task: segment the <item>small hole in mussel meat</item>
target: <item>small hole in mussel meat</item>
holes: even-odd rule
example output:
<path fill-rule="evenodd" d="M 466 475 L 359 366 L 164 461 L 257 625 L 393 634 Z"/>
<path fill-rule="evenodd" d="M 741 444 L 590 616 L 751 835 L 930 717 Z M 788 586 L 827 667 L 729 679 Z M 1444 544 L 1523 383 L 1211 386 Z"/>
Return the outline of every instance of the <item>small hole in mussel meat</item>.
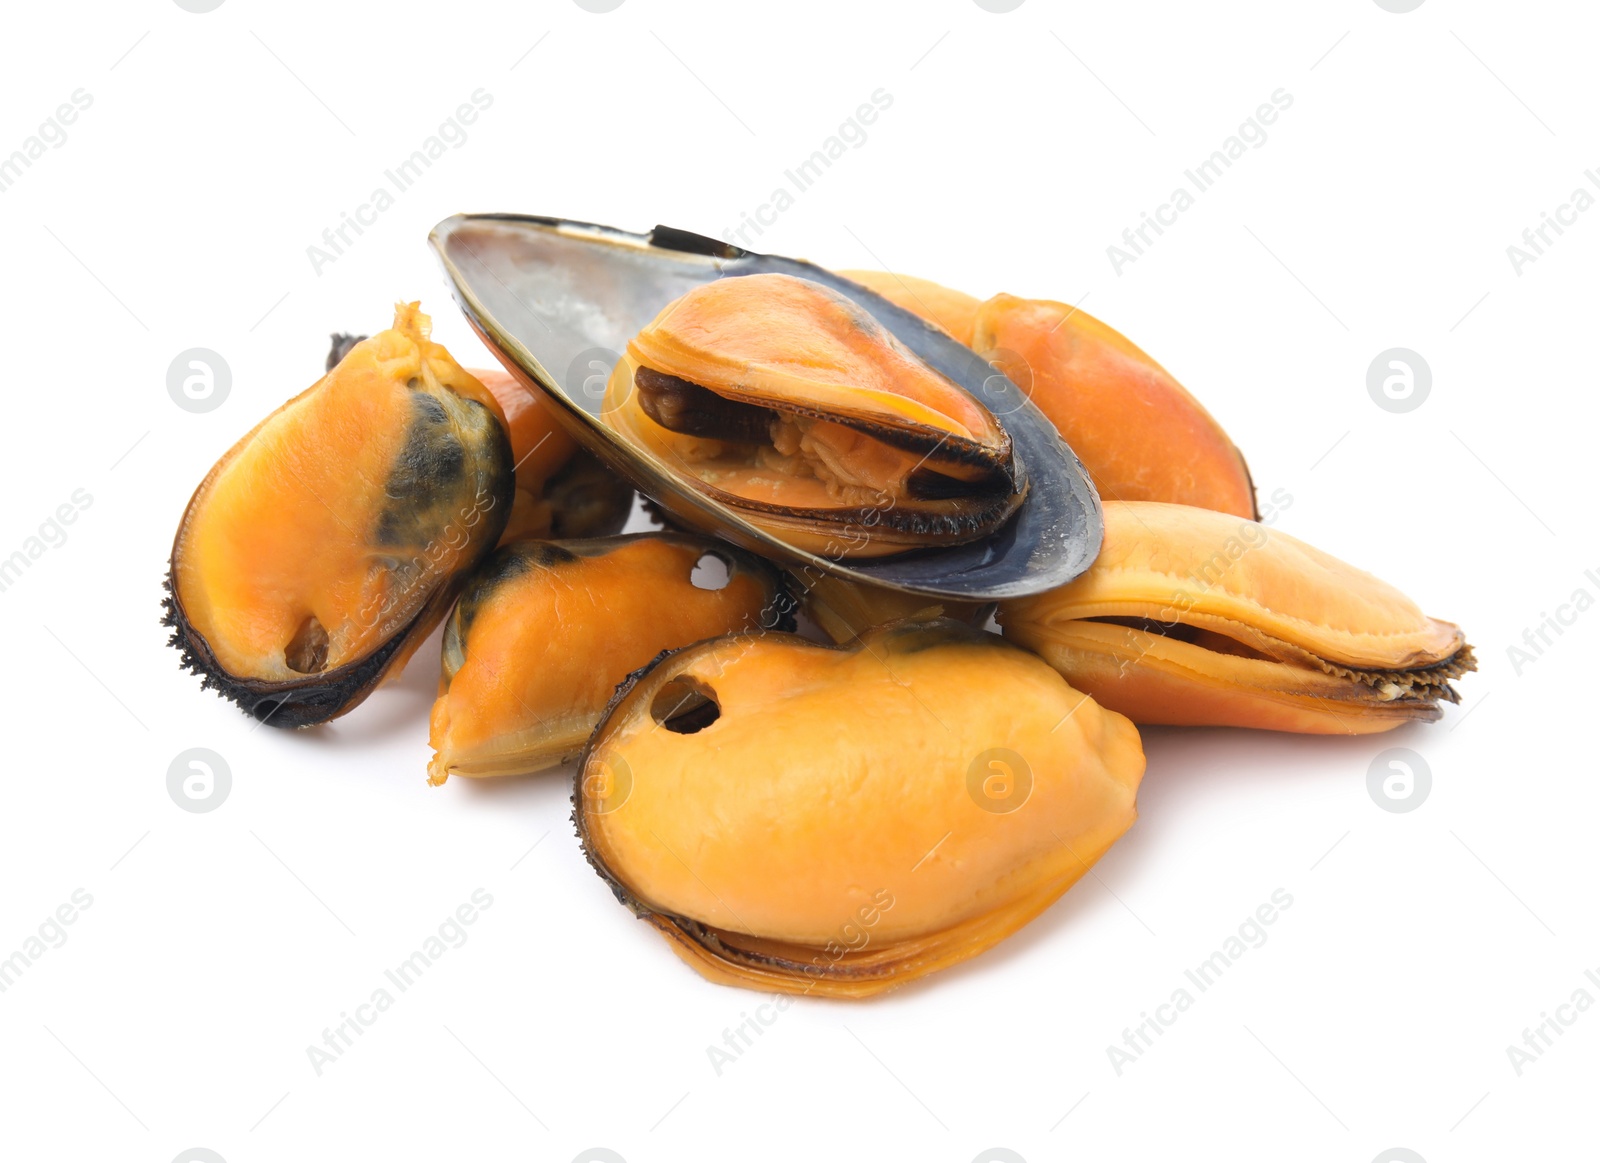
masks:
<path fill-rule="evenodd" d="M 285 650 L 285 663 L 291 669 L 299 673 L 310 674 L 320 673 L 326 666 L 329 648 L 329 637 L 326 630 L 314 615 L 306 617 Z"/>
<path fill-rule="evenodd" d="M 680 734 L 693 734 L 710 726 L 720 717 L 721 709 L 713 690 L 702 682 L 689 676 L 680 676 L 667 682 L 657 694 L 651 704 L 651 714 L 654 721 L 668 730 Z"/>
<path fill-rule="evenodd" d="M 726 559 L 716 553 L 706 552 L 698 559 L 691 573 L 690 580 L 695 587 L 703 590 L 718 591 L 726 587 L 731 577 L 730 565 Z"/>

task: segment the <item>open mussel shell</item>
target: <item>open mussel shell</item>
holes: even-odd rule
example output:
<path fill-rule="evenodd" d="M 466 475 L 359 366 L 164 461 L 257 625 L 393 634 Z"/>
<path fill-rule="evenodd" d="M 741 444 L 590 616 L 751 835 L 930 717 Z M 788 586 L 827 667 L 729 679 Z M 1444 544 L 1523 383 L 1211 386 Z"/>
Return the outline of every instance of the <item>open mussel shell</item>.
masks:
<path fill-rule="evenodd" d="M 549 394 L 572 435 L 683 524 L 784 562 L 801 580 L 824 573 L 932 597 L 982 602 L 1038 593 L 1064 584 L 1089 567 L 1103 536 L 1099 500 L 1079 461 L 1023 391 L 955 339 L 857 283 L 806 262 L 755 253 L 679 230 L 659 226 L 647 235 L 554 218 L 510 215 L 458 215 L 438 224 L 429 237 L 469 321 L 508 369 Z M 1017 492 L 1025 494 L 1014 516 L 999 529 L 973 541 L 872 559 L 847 559 L 801 548 L 760 529 L 735 509 L 707 495 L 687 475 L 642 454 L 600 419 L 607 378 L 631 340 L 670 303 L 695 288 L 728 276 L 788 274 L 821 284 L 863 308 L 918 358 L 979 401 L 993 414 L 1011 442 Z"/>
<path fill-rule="evenodd" d="M 985 407 L 906 348 L 854 301 L 810 280 L 781 273 L 718 279 L 679 297 L 631 341 L 608 382 L 602 419 L 662 469 L 686 471 L 708 495 L 737 509 L 753 523 L 794 546 L 830 557 L 868 558 L 975 541 L 1002 528 L 1025 498 L 1027 485 L 1018 486 L 1009 437 Z"/>

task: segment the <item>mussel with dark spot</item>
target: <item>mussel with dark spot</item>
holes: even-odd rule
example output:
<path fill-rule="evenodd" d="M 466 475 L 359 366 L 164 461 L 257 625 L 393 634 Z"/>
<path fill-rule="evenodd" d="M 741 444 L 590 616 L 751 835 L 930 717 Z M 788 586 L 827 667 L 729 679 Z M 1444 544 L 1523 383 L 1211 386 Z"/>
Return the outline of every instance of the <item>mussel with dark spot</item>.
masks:
<path fill-rule="evenodd" d="M 504 417 L 493 395 L 429 337 L 430 321 L 413 302 L 397 306 L 394 327 L 356 345 L 329 373 L 256 426 L 215 465 L 192 497 L 178 528 L 172 551 L 165 619 L 186 665 L 248 712 L 274 726 L 299 727 L 327 721 L 355 707 L 391 670 L 397 670 L 444 615 L 466 575 L 493 547 L 509 515 L 515 481 Z"/>
<path fill-rule="evenodd" d="M 506 422 L 515 469 L 516 491 L 500 544 L 528 538 L 594 538 L 618 533 L 626 522 L 634 495 L 631 486 L 573 440 L 557 423 L 549 400 L 501 368 L 471 368 L 466 370 L 494 395 Z M 326 367 L 329 372 L 364 336 L 333 334 Z"/>

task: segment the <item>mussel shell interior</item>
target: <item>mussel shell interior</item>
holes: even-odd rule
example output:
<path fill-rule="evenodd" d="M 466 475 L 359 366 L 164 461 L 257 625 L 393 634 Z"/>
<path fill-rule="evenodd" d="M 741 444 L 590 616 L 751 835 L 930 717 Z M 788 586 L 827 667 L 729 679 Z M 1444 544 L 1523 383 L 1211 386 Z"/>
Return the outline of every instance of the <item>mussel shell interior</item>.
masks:
<path fill-rule="evenodd" d="M 522 374 L 552 397 L 573 436 L 628 478 L 645 494 L 689 524 L 790 565 L 922 595 L 985 602 L 1036 594 L 1064 584 L 1084 571 L 1097 555 L 1103 532 L 1099 498 L 1077 458 L 1022 390 L 967 347 L 871 291 L 811 263 L 751 252 L 683 231 L 659 226 L 648 235 L 555 218 L 511 215 L 457 215 L 438 224 L 429 237 L 469 321 L 511 372 Z M 925 549 L 885 558 L 838 560 L 806 552 L 761 531 L 736 511 L 701 492 L 690 479 L 644 458 L 599 419 L 606 377 L 630 339 L 674 299 L 712 279 L 779 272 L 819 282 L 855 301 L 920 358 L 985 404 L 1011 437 L 1018 485 L 1027 495 L 1013 518 L 992 534 L 960 545 Z"/>

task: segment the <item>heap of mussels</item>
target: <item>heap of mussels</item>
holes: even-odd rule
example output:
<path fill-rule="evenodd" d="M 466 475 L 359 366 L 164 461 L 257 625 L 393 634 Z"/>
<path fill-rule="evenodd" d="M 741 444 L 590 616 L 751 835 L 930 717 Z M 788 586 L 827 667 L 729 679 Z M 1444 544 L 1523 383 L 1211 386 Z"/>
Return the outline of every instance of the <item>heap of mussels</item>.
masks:
<path fill-rule="evenodd" d="M 1218 424 L 1165 370 L 1113 329 L 1064 304 L 999 295 L 985 302 L 910 276 L 714 272 L 664 304 L 615 359 L 593 424 L 539 388 L 525 355 L 489 341 L 508 371 L 466 370 L 437 342 L 416 303 L 399 305 L 392 328 L 364 339 L 336 335 L 325 376 L 250 430 L 210 471 L 185 509 L 172 549 L 165 620 L 188 668 L 263 723 L 308 728 L 351 711 L 443 621 L 440 689 L 431 714 L 429 779 L 520 776 L 576 761 L 573 817 L 587 857 L 618 898 L 708 979 L 772 991 L 866 997 L 984 951 L 1050 906 L 1132 824 L 1144 757 L 1135 723 L 1249 727 L 1317 734 L 1360 734 L 1438 717 L 1473 658 L 1461 634 L 1383 582 L 1260 522 L 1246 463 Z M 1103 501 L 1103 543 L 1075 580 L 990 604 L 860 581 L 842 566 L 990 541 L 1007 553 L 1018 514 L 1049 481 L 1015 449 L 1042 429 L 1074 451 Z M 1031 401 L 1000 416 L 878 322 L 897 308 L 980 355 Z M 708 534 L 670 499 L 687 485 L 771 538 L 768 555 Z M 618 537 L 639 485 L 667 530 Z M 654 469 L 621 476 L 607 450 L 619 440 Z M 838 560 L 842 571 L 797 569 L 785 546 Z"/>

